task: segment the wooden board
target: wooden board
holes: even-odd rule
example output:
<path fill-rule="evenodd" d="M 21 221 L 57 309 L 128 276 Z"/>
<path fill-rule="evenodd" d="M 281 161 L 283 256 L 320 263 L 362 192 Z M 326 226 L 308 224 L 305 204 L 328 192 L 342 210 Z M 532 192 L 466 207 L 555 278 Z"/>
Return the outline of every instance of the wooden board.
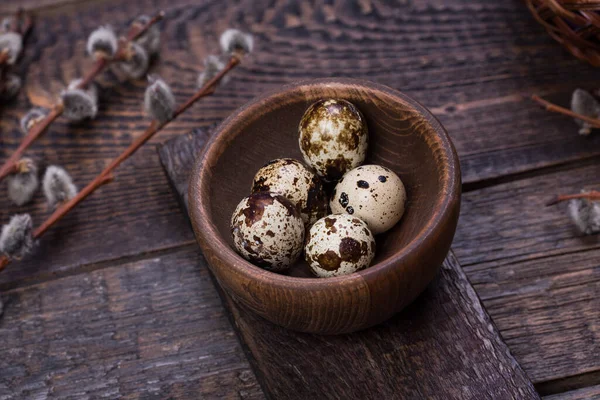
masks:
<path fill-rule="evenodd" d="M 268 395 L 276 399 L 325 398 L 480 398 L 537 398 L 535 390 L 503 342 L 454 257 L 451 253 L 443 265 L 441 274 L 411 306 L 384 324 L 361 332 L 347 335 L 323 336 L 297 333 L 274 325 L 233 303 L 227 295 L 223 296 L 241 338 L 251 353 L 251 359 Z M 187 178 L 184 172 L 189 170 L 208 133 L 198 132 L 170 140 L 158 150 L 176 193 L 185 193 Z"/>
<path fill-rule="evenodd" d="M 600 386 L 596 385 L 598 386 L 593 386 L 575 390 L 563 393 L 547 396 L 542 399 L 547 400 L 595 400 L 600 399 Z"/>
<path fill-rule="evenodd" d="M 544 207 L 545 202 L 559 192 L 568 193 L 577 192 L 582 188 L 597 188 L 600 166 L 596 161 L 588 165 L 471 192 L 463 195 L 461 219 L 453 247 L 469 278 L 515 356 L 539 389 L 551 386 L 552 392 L 572 386 L 579 387 L 599 383 L 600 351 L 598 344 L 598 332 L 600 328 L 600 271 L 597 266 L 600 255 L 600 242 L 597 236 L 584 237 L 578 233 L 568 218 L 565 204 L 552 207 Z"/>
<path fill-rule="evenodd" d="M 175 252 L 164 253 L 148 259 L 113 266 L 4 292 L 2 298 L 6 304 L 5 314 L 0 321 L 0 399 L 79 398 L 187 398 L 264 399 L 263 394 L 236 338 L 206 269 L 197 265 L 205 263 L 194 245 Z"/>
<path fill-rule="evenodd" d="M 453 137 L 463 165 L 464 182 L 474 183 L 599 154 L 600 136 L 586 141 L 575 134 L 576 127 L 570 119 L 544 112 L 526 98 L 529 93 L 551 94 L 550 99 L 566 104 L 573 88 L 588 85 L 596 79 L 596 71 L 571 57 L 538 26 L 521 2 L 451 1 L 432 0 L 400 3 L 385 1 L 288 2 L 280 0 L 261 4 L 248 0 L 234 2 L 182 0 L 82 1 L 39 3 L 36 24 L 17 70 L 24 78 L 25 87 L 16 102 L 0 110 L 0 161 L 6 158 L 22 138 L 16 124 L 31 104 L 49 104 L 68 81 L 81 75 L 91 64 L 84 54 L 86 36 L 101 23 L 121 28 L 136 14 L 165 9 L 163 53 L 152 69 L 171 83 L 179 100 L 191 94 L 204 56 L 217 51 L 218 34 L 231 25 L 248 29 L 255 33 L 257 52 L 233 74 L 231 82 L 173 123 L 154 140 L 161 141 L 224 118 L 249 99 L 262 92 L 296 80 L 327 76 L 347 76 L 366 78 L 404 91 L 432 109 Z M 15 287 L 23 281 L 38 281 L 88 264 L 191 243 L 192 238 L 168 193 L 154 153 L 144 149 L 119 169 L 116 181 L 93 196 L 43 239 L 37 258 L 21 263 L 0 275 L 0 287 Z M 122 84 L 109 72 L 98 79 L 102 87 L 99 117 L 94 121 L 70 126 L 62 119 L 27 153 L 67 167 L 80 187 L 86 184 L 148 124 L 141 105 L 145 81 Z M 3 184 L 0 188 L 0 218 L 4 221 L 15 212 L 32 212 L 36 224 L 47 215 L 40 198 L 31 207 L 14 207 L 7 202 Z M 12 10 L 12 6 L 0 9 L 5 14 Z"/>

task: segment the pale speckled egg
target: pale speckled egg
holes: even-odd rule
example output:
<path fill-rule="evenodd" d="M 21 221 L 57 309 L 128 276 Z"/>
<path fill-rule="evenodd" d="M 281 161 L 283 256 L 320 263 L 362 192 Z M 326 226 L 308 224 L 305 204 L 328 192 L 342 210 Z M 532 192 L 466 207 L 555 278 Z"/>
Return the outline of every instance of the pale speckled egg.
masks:
<path fill-rule="evenodd" d="M 302 251 L 305 232 L 304 224 L 300 215 L 293 204 L 286 198 L 276 193 L 260 192 L 252 194 L 241 201 L 236 208 L 231 219 L 231 229 L 234 246 L 238 253 L 252 263 L 264 269 L 277 272 L 285 270 L 298 259 Z"/>
<path fill-rule="evenodd" d="M 319 277 L 331 277 L 349 274 L 367 268 L 370 264 L 375 254 L 376 245 L 373 235 L 365 222 L 348 214 L 333 214 L 319 220 L 310 228 L 305 248 L 305 258 L 312 272 Z"/>
<path fill-rule="evenodd" d="M 368 144 L 368 131 L 366 122 L 360 111 L 350 102 L 337 99 L 320 100 L 310 106 L 303 115 L 299 127 L 299 143 L 301 152 L 307 164 L 314 168 L 321 177 L 330 182 L 336 181 L 342 177 L 344 173 L 361 164 L 365 160 Z"/>
<path fill-rule="evenodd" d="M 335 187 L 330 203 L 332 213 L 339 213 L 346 212 L 361 219 L 366 222 L 373 234 L 378 234 L 386 231 L 393 227 L 401 218 L 404 213 L 406 200 L 406 191 L 401 179 L 392 171 L 385 167 L 377 165 L 363 165 L 352 170 L 345 174 Z"/>
<path fill-rule="evenodd" d="M 290 200 L 297 208 L 305 224 L 310 225 L 320 218 L 324 217 L 328 212 L 328 199 L 324 189 L 320 178 L 299 161 L 289 158 L 282 158 L 271 161 L 260 169 L 254 177 L 251 192 L 255 193 L 264 191 L 278 193 Z"/>

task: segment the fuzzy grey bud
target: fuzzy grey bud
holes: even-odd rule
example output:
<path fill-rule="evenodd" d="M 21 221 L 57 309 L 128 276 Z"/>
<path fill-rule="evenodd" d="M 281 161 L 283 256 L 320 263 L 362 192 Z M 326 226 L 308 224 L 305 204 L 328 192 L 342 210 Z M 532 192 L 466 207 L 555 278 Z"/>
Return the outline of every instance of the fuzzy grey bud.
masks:
<path fill-rule="evenodd" d="M 171 119 L 175 110 L 175 99 L 171 89 L 162 79 L 155 77 L 149 77 L 150 84 L 147 88 L 145 94 L 144 103 L 145 109 L 148 115 L 162 123 L 163 123 Z"/>
<path fill-rule="evenodd" d="M 8 74 L 5 79 L 3 91 L 0 94 L 0 100 L 5 101 L 9 101 L 17 95 L 20 90 L 22 86 L 22 82 L 20 77 L 14 74 Z"/>
<path fill-rule="evenodd" d="M 59 205 L 68 201 L 77 195 L 77 189 L 68 173 L 63 168 L 56 166 L 49 166 L 46 170 L 43 180 L 43 190 L 49 206 L 51 208 L 55 208 Z"/>
<path fill-rule="evenodd" d="M 13 17 L 4 17 L 0 22 L 0 32 L 4 33 L 7 32 L 11 31 L 11 27 L 13 19 Z"/>
<path fill-rule="evenodd" d="M 600 115 L 600 104 L 593 96 L 593 95 L 586 91 L 578 88 L 573 92 L 571 100 L 571 110 L 576 113 L 593 118 L 598 118 Z M 580 127 L 579 134 L 586 135 L 590 134 L 592 127 L 589 123 L 579 119 L 575 119 L 575 121 Z"/>
<path fill-rule="evenodd" d="M 14 64 L 19 56 L 21 52 L 23 43 L 22 35 L 14 32 L 7 32 L 0 34 L 0 51 L 8 51 L 8 57 L 7 64 Z"/>
<path fill-rule="evenodd" d="M 135 42 L 144 48 L 150 57 L 155 55 L 159 53 L 160 47 L 160 30 L 158 25 L 154 24 L 146 30 L 146 32 L 136 39 Z M 151 17 L 147 15 L 141 15 L 134 20 L 133 24 L 136 24 L 140 26 L 144 26 L 150 22 Z"/>
<path fill-rule="evenodd" d="M 33 197 L 39 186 L 38 169 L 34 161 L 28 158 L 22 158 L 17 164 L 16 172 L 7 177 L 8 189 L 8 195 L 11 201 L 18 206 L 21 206 L 29 202 Z"/>
<path fill-rule="evenodd" d="M 253 48 L 253 39 L 252 35 L 243 32 L 236 29 L 228 29 L 221 35 L 220 40 L 220 45 L 223 53 L 230 55 L 234 53 L 240 53 L 247 54 L 251 52 Z"/>
<path fill-rule="evenodd" d="M 31 128 L 36 124 L 43 120 L 48 114 L 50 111 L 44 108 L 37 107 L 31 109 L 21 118 L 20 123 L 21 128 L 24 133 L 28 133 Z"/>
<path fill-rule="evenodd" d="M 144 47 L 134 42 L 129 43 L 128 55 L 127 60 L 115 64 L 115 68 L 125 74 L 128 78 L 139 79 L 145 75 L 149 66 L 149 57 Z"/>
<path fill-rule="evenodd" d="M 87 50 L 88 54 L 98 58 L 102 57 L 107 58 L 112 58 L 116 53 L 118 49 L 118 39 L 114 31 L 109 27 L 99 27 L 90 34 L 87 43 Z"/>
<path fill-rule="evenodd" d="M 568 208 L 569 216 L 573 222 L 582 233 L 588 235 L 598 233 L 600 232 L 600 201 L 593 201 L 586 199 L 573 199 L 569 201 Z M 584 194 L 586 191 L 582 191 Z"/>
<path fill-rule="evenodd" d="M 225 68 L 225 64 L 220 57 L 214 55 L 210 55 L 205 58 L 204 63 L 204 70 L 199 74 L 197 84 L 200 89 L 220 72 Z M 228 80 L 228 76 L 224 76 L 219 83 L 226 84 Z"/>
<path fill-rule="evenodd" d="M 9 259 L 20 259 L 32 252 L 34 245 L 34 240 L 32 232 L 33 228 L 32 220 L 30 214 L 19 214 L 12 217 L 9 223 L 4 225 L 0 234 L 0 251 L 6 255 Z"/>
<path fill-rule="evenodd" d="M 91 82 L 86 89 L 77 89 L 78 84 L 82 81 L 78 79 L 71 82 L 66 90 L 61 93 L 61 97 L 64 109 L 63 115 L 69 119 L 75 121 L 79 121 L 88 118 L 94 118 L 97 113 L 97 106 L 98 98 L 96 86 Z"/>

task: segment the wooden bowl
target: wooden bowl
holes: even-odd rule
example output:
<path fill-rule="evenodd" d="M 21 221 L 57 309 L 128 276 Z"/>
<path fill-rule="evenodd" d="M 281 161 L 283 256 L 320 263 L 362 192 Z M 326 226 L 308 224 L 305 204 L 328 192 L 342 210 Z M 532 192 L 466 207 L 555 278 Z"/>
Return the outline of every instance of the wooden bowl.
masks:
<path fill-rule="evenodd" d="M 427 109 L 404 94 L 384 86 L 362 80 L 331 78 L 293 84 L 255 99 L 239 109 L 220 125 L 198 159 L 190 179 L 190 215 L 197 238 L 212 271 L 223 288 L 238 302 L 272 322 L 294 330 L 324 334 L 346 333 L 370 327 L 387 319 L 411 302 L 435 276 L 451 245 L 459 215 L 461 184 L 458 158 L 446 131 Z M 253 176 L 259 168 L 272 159 L 286 157 L 302 160 L 298 142 L 298 125 L 305 110 L 314 102 L 326 98 L 342 98 L 354 103 L 364 114 L 369 130 L 369 149 L 366 162 L 383 165 L 395 171 L 405 183 L 408 199 L 406 211 L 401 221 L 389 231 L 376 237 L 377 252 L 371 267 L 351 275 L 329 278 L 312 277 L 304 260 L 298 261 L 287 275 L 269 272 L 251 264 L 234 251 L 229 225 L 231 215 L 239 201 L 249 194 Z"/>

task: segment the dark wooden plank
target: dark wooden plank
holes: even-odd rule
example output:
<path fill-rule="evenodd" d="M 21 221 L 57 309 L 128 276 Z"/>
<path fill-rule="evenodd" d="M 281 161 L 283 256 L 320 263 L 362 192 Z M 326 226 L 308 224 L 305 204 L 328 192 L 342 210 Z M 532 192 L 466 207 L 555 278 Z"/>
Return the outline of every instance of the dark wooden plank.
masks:
<path fill-rule="evenodd" d="M 13 13 L 19 10 L 20 7 L 28 11 L 33 12 L 42 8 L 56 7 L 61 5 L 68 4 L 74 4 L 80 2 L 87 1 L 85 0 L 20 0 L 17 2 L 9 2 L 7 1 L 0 4 L 0 14 L 6 14 Z"/>
<path fill-rule="evenodd" d="M 600 399 L 600 386 L 596 385 L 598 386 L 593 386 L 562 393 L 543 397 L 544 400 L 595 400 Z"/>
<path fill-rule="evenodd" d="M 500 185 L 464 194 L 460 221 L 453 247 L 469 278 L 515 356 L 539 389 L 550 386 L 553 392 L 574 382 L 575 387 L 600 383 L 600 350 L 598 335 L 600 321 L 598 293 L 600 293 L 600 242 L 598 236 L 585 237 L 578 233 L 568 218 L 565 204 L 546 208 L 543 204 L 557 192 L 577 192 L 582 188 L 597 188 L 600 167 L 597 163 Z"/>
<path fill-rule="evenodd" d="M 552 99 L 565 103 L 572 88 L 595 81 L 596 71 L 571 57 L 540 28 L 520 1 L 501 2 L 453 0 L 447 1 L 432 0 L 401 3 L 390 1 L 289 2 L 280 0 L 258 4 L 254 1 L 135 0 L 76 1 L 40 9 L 19 70 L 25 78 L 25 87 L 15 103 L 0 111 L 1 159 L 5 159 L 23 136 L 17 129 L 18 120 L 31 104 L 48 104 L 67 81 L 81 75 L 91 62 L 83 57 L 86 35 L 99 24 L 108 23 L 119 28 L 137 14 L 163 8 L 168 12 L 163 24 L 165 41 L 159 63 L 151 69 L 173 84 L 176 96 L 181 99 L 193 92 L 197 72 L 205 55 L 217 51 L 218 34 L 230 26 L 247 28 L 256 35 L 257 53 L 235 72 L 231 83 L 177 120 L 154 140 L 160 141 L 222 119 L 253 96 L 295 80 L 335 75 L 365 78 L 403 90 L 434 110 L 451 134 L 462 159 L 465 182 L 474 182 L 599 154 L 598 136 L 586 141 L 575 134 L 575 125 L 567 118 L 545 112 L 522 96 L 530 92 L 553 93 Z M 14 266 L 0 277 L 0 287 L 13 287 L 25 279 L 44 279 L 45 274 L 69 270 L 80 265 L 191 242 L 192 238 L 168 193 L 154 153 L 144 149 L 120 169 L 116 181 L 83 203 L 76 214 L 67 218 L 44 239 L 37 259 Z M 141 110 L 144 81 L 119 85 L 112 74 L 102 76 L 102 104 L 98 120 L 73 126 L 61 121 L 28 153 L 69 168 L 79 186 L 84 185 L 148 123 Z M 2 220 L 18 211 L 32 211 L 36 223 L 46 215 L 40 200 L 28 208 L 17 208 L 8 204 L 3 186 L 0 190 Z"/>
<path fill-rule="evenodd" d="M 263 394 L 237 340 L 212 283 L 207 268 L 197 266 L 205 262 L 194 246 L 172 253 L 75 275 L 2 293 L 6 306 L 5 314 L 0 320 L 0 397 L 4 399 L 77 398 L 188 398 L 263 399 Z"/>
<path fill-rule="evenodd" d="M 366 398 L 487 398 L 491 399 L 518 398 L 537 398 L 535 390 L 502 341 L 453 255 L 449 255 L 443 266 L 441 274 L 413 304 L 389 321 L 374 328 L 348 335 L 324 336 L 297 333 L 274 325 L 237 305 L 224 293 L 225 303 L 231 311 L 240 336 L 251 352 L 252 359 L 268 393 L 274 398 Z M 158 149 L 163 163 L 177 193 L 185 193 L 186 175 L 180 171 L 188 171 L 206 133 L 197 133 L 173 139 Z"/>

